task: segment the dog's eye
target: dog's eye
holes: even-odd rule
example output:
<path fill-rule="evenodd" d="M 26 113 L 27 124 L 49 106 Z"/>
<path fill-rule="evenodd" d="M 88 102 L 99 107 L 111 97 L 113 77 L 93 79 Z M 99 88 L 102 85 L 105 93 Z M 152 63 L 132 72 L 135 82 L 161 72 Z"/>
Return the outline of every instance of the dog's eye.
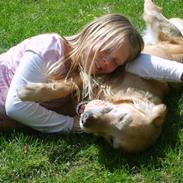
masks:
<path fill-rule="evenodd" d="M 127 114 L 128 113 L 122 113 L 119 117 L 118 121 L 120 122 L 123 121 Z"/>

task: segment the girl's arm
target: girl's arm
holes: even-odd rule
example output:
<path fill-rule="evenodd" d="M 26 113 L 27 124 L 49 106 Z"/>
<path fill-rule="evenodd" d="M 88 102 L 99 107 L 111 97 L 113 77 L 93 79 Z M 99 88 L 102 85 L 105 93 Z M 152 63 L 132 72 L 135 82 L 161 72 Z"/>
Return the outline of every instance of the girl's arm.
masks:
<path fill-rule="evenodd" d="M 178 82 L 183 81 L 183 64 L 178 62 L 165 59 L 147 54 L 140 54 L 135 60 L 129 63 L 127 63 L 125 69 L 129 72 L 145 78 L 161 80 L 169 81 L 174 82 Z"/>
<path fill-rule="evenodd" d="M 68 116 L 61 115 L 53 111 L 47 109 L 35 102 L 24 102 L 18 97 L 17 92 L 29 82 L 34 83 L 38 82 L 41 83 L 47 82 L 47 79 L 43 73 L 44 67 L 44 63 L 40 57 L 36 54 L 32 52 L 26 52 L 23 57 L 18 68 L 17 69 L 10 86 L 6 101 L 6 105 L 5 107 L 7 115 L 12 118 L 32 128 L 42 132 L 50 133 L 54 133 L 58 132 L 67 133 L 71 131 L 73 127 L 74 120 L 72 117 Z"/>

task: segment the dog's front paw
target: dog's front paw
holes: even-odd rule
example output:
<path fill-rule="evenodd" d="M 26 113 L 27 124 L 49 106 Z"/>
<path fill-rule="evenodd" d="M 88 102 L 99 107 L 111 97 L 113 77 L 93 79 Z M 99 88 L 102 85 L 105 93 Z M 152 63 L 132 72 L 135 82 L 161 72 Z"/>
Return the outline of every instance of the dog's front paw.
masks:
<path fill-rule="evenodd" d="M 41 101 L 41 102 L 45 100 L 45 96 L 42 93 L 42 85 L 39 83 L 28 83 L 28 84 L 24 86 L 24 87 L 17 91 L 17 94 L 19 98 L 23 101 L 34 101 L 38 102 Z"/>

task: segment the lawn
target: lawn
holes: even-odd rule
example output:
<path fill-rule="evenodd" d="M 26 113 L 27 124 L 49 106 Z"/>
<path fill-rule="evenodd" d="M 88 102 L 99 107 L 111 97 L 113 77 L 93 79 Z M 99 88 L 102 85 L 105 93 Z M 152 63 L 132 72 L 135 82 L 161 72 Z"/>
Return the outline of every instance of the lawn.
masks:
<path fill-rule="evenodd" d="M 168 106 L 169 111 L 163 128 L 163 132 L 156 144 L 142 154 L 129 155 L 114 149 L 107 144 L 104 140 L 87 134 L 63 136 L 59 135 L 51 135 L 18 131 L 0 134 L 0 182 L 4 183 L 33 182 L 42 182 L 47 183 L 54 182 L 69 182 L 116 183 L 138 183 L 150 183 L 161 182 L 174 183 L 183 182 L 183 99 L 182 90 L 171 92 L 166 98 L 165 101 Z M 56 32 L 62 35 L 71 35 L 79 31 L 82 26 L 90 20 L 97 16 L 111 12 L 115 12 L 122 13 L 130 18 L 130 19 L 140 32 L 144 29 L 144 24 L 142 20 L 143 4 L 143 0 L 7 0 L 0 0 L 0 53 L 28 37 L 45 32 Z M 182 0 L 173 0 L 169 1 L 161 0 L 156 0 L 157 4 L 163 7 L 163 13 L 168 17 L 174 17 L 178 16 L 183 18 L 183 7 Z"/>

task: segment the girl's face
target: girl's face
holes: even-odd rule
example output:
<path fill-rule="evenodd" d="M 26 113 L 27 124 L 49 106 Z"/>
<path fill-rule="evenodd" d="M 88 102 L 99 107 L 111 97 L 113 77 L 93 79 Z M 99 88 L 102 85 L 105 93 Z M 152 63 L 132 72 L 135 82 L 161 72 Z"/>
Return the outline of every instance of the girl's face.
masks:
<path fill-rule="evenodd" d="M 94 60 L 93 59 L 95 52 L 95 48 L 89 49 L 89 51 L 86 51 L 85 55 L 88 55 L 88 59 L 83 59 L 83 61 L 81 61 L 82 66 L 88 71 L 91 69 L 91 74 L 99 74 L 110 73 L 114 71 L 118 66 L 125 64 L 125 63 L 128 58 L 130 54 L 130 46 L 128 42 L 126 41 L 121 47 L 115 50 L 110 49 L 112 50 L 98 51 L 98 52 Z"/>

